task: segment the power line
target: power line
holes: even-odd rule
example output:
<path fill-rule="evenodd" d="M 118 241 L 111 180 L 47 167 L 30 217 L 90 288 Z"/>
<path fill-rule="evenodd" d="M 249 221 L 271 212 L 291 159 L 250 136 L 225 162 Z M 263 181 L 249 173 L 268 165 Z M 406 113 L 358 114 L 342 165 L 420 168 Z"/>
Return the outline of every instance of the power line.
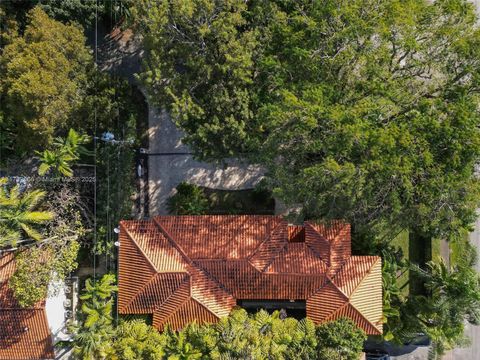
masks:
<path fill-rule="evenodd" d="M 94 170 L 94 223 L 93 260 L 93 277 L 95 283 L 96 277 L 96 262 L 97 240 L 97 175 L 97 140 L 95 135 L 94 137 Z M 93 65 L 95 72 L 94 79 L 95 77 L 95 99 L 98 100 L 97 85 L 98 81 L 97 76 L 97 69 L 96 69 L 98 58 L 98 51 L 97 47 L 98 37 L 98 0 L 96 0 L 95 13 L 95 44 L 94 55 L 95 61 Z M 94 112 L 94 134 L 97 135 L 97 101 L 95 101 Z"/>

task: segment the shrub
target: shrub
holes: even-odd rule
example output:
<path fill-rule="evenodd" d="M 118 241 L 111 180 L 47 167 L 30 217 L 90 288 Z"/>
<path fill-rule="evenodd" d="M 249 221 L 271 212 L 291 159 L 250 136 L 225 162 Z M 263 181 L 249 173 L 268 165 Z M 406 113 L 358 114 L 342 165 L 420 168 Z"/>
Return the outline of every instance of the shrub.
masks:
<path fill-rule="evenodd" d="M 318 360 L 330 360 L 333 353 L 338 353 L 338 359 L 347 360 L 358 360 L 358 359 L 363 348 L 363 343 L 366 339 L 366 335 L 362 330 L 358 328 L 352 320 L 346 318 L 342 318 L 336 321 L 323 324 L 317 327 L 316 331 L 318 355 Z"/>
<path fill-rule="evenodd" d="M 175 215 L 201 215 L 206 213 L 209 208 L 209 203 L 202 189 L 196 185 L 183 182 L 176 187 L 177 193 L 168 199 L 168 206 L 169 212 Z"/>

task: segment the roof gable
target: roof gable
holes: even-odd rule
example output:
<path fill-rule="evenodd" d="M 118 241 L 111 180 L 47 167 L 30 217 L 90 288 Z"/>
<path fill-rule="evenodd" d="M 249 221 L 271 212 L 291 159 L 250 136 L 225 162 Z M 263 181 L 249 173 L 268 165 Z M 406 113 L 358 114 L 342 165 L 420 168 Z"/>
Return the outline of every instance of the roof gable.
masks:
<path fill-rule="evenodd" d="M 5 255 L 0 255 L 0 359 L 16 360 L 17 359 L 53 359 L 54 355 L 52 341 L 44 307 L 44 301 L 41 301 L 31 308 L 20 308 L 14 296 L 13 292 L 8 286 L 8 281 L 15 271 L 15 262 L 13 253 L 9 253 Z"/>
<path fill-rule="evenodd" d="M 326 321 L 347 313 L 368 333 L 377 335 L 381 330 L 382 303 L 381 280 L 377 272 L 378 257 L 350 256 L 350 226 L 340 221 L 335 221 L 328 225 L 307 223 L 290 227 L 282 218 L 273 216 L 160 216 L 151 221 L 125 221 L 121 222 L 119 272 L 119 312 L 124 313 L 153 313 L 154 325 L 159 329 L 169 322 L 175 329 L 193 320 L 210 322 L 229 313 L 238 300 L 306 300 L 307 316 L 318 322 Z M 375 297 L 370 302 L 365 300 L 370 296 Z"/>

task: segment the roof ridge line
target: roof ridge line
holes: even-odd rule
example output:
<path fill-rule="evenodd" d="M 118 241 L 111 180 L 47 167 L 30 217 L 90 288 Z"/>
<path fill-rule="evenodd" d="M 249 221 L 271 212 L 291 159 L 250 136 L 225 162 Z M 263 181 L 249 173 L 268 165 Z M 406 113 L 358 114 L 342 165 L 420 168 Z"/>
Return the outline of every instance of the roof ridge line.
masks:
<path fill-rule="evenodd" d="M 180 254 L 189 265 L 193 265 L 193 261 L 186 253 L 182 248 L 165 229 L 160 223 L 161 222 L 157 220 L 159 216 L 154 216 L 153 219 L 154 224 L 158 227 L 160 231 L 167 239 L 171 244 Z"/>
<path fill-rule="evenodd" d="M 122 220 L 120 223 L 120 231 L 123 228 L 130 239 L 135 246 L 140 252 L 147 261 L 148 263 L 155 273 L 158 273 L 158 271 L 151 260 L 150 259 L 139 245 L 126 227 L 122 224 L 123 222 Z M 120 245 L 121 247 L 121 242 Z"/>
<path fill-rule="evenodd" d="M 289 275 L 297 276 L 312 277 L 316 277 L 325 276 L 318 273 L 313 274 L 309 273 L 290 272 L 269 272 L 264 274 L 269 275 L 286 275 L 291 276 Z"/>
<path fill-rule="evenodd" d="M 155 280 L 159 274 L 160 273 L 156 273 L 146 282 L 142 288 L 138 291 L 134 297 L 132 297 L 125 307 L 125 312 L 128 308 L 137 297 L 146 289 L 149 284 L 153 282 L 154 278 Z"/>
<path fill-rule="evenodd" d="M 311 292 L 308 298 L 310 298 L 316 295 L 319 291 L 330 283 L 335 289 L 339 291 L 341 295 L 345 297 L 347 301 L 348 302 L 350 298 L 349 297 L 347 294 L 338 287 L 328 273 L 325 273 L 326 282 L 320 287 Z"/>
<path fill-rule="evenodd" d="M 131 305 L 131 304 L 135 298 L 136 299 L 139 293 L 143 292 L 147 285 L 148 284 L 149 284 L 151 280 L 155 278 L 158 273 L 157 269 L 149 258 L 134 239 L 134 238 L 130 233 L 127 228 L 123 225 L 123 221 L 121 221 L 120 224 L 120 228 L 122 231 L 122 227 L 125 230 L 126 234 L 131 241 L 138 250 L 143 256 L 146 260 L 147 262 L 153 270 L 154 273 L 148 281 L 144 283 L 144 284 L 136 293 L 130 300 L 125 307 L 126 308 Z M 117 282 L 118 284 L 118 280 L 117 278 Z"/>
<path fill-rule="evenodd" d="M 153 312 L 156 312 L 160 306 L 161 306 L 167 302 L 170 298 L 176 294 L 177 290 L 181 288 L 183 284 L 190 281 L 190 275 L 186 273 L 185 272 L 185 276 L 180 283 L 176 289 L 168 296 L 167 297 L 163 303 L 159 304 L 153 308 Z M 191 294 L 191 289 L 189 285 L 188 290 Z M 189 297 L 191 297 L 190 295 Z"/>
<path fill-rule="evenodd" d="M 360 310 L 355 306 L 348 301 L 344 306 L 350 305 L 363 319 L 380 333 L 382 332 L 366 318 Z M 383 313 L 383 308 L 382 310 L 382 315 Z"/>
<path fill-rule="evenodd" d="M 354 294 L 356 290 L 357 290 L 368 275 L 369 274 L 370 274 L 372 268 L 377 264 L 380 259 L 381 261 L 381 258 L 382 257 L 369 255 L 369 256 L 376 257 L 377 257 L 376 261 L 371 265 L 365 273 L 361 280 L 359 282 L 353 289 L 350 295 Z M 337 274 L 341 269 L 335 273 Z M 349 259 L 353 258 L 352 257 L 351 255 Z M 365 257 L 367 256 L 363 256 L 361 257 Z M 346 263 L 345 261 L 344 266 Z M 350 296 L 349 295 L 349 300 L 350 298 Z M 343 264 L 342 267 L 343 269 Z"/>
<path fill-rule="evenodd" d="M 225 288 L 223 284 L 222 284 L 216 279 L 208 272 L 204 269 L 196 264 L 195 260 L 191 259 L 181 247 L 165 229 L 158 220 L 159 215 L 152 218 L 154 223 L 158 227 L 160 231 L 166 238 L 176 250 L 177 250 L 187 263 L 190 266 L 194 268 L 198 271 L 203 272 L 206 277 L 217 284 L 218 286 L 231 296 L 233 296 L 229 290 Z M 185 273 L 191 276 L 188 272 L 187 268 Z M 215 216 L 221 216 L 219 215 L 212 215 Z M 191 292 L 191 286 L 190 288 L 190 294 Z"/>
<path fill-rule="evenodd" d="M 159 304 L 155 307 L 154 308 L 152 314 L 156 312 L 157 312 L 157 310 L 171 299 L 176 293 L 181 286 L 185 283 L 190 281 L 190 275 L 187 273 L 185 273 L 185 277 L 177 288 L 160 304 Z M 187 298 L 191 298 L 191 286 L 188 287 L 189 291 L 189 297 Z M 186 301 L 188 300 L 186 300 L 182 302 L 182 306 Z"/>
<path fill-rule="evenodd" d="M 190 299 L 196 302 L 197 303 L 207 311 L 211 313 L 213 315 L 218 319 L 222 318 L 216 314 L 210 309 L 206 306 L 200 301 L 196 298 L 191 296 Z"/>
<path fill-rule="evenodd" d="M 277 252 L 274 255 L 270 260 L 260 272 L 262 273 L 266 273 L 266 271 L 272 264 L 277 258 L 278 257 L 280 253 L 285 251 L 288 244 L 288 240 L 286 244 Z M 251 265 L 255 268 L 256 268 L 253 264 Z M 250 264 L 250 261 L 249 262 Z"/>
<path fill-rule="evenodd" d="M 308 226 L 307 225 L 316 233 L 322 238 L 330 245 L 331 243 L 331 241 L 325 236 L 318 231 L 314 226 L 316 224 L 309 221 L 305 221 L 304 224 L 304 226 Z"/>
<path fill-rule="evenodd" d="M 320 260 L 326 265 L 327 269 L 331 268 L 330 267 L 330 266 L 320 255 L 310 244 L 304 243 L 306 248 L 310 250 L 313 254 L 316 257 Z"/>
<path fill-rule="evenodd" d="M 265 273 L 266 269 L 271 265 L 276 258 L 279 253 L 283 251 L 288 244 L 288 232 L 287 235 L 287 240 L 285 244 L 280 250 L 273 254 L 273 257 L 268 261 L 264 267 L 260 270 L 253 264 L 251 260 L 256 254 L 259 251 L 260 247 L 267 243 L 271 240 L 272 236 L 277 230 L 281 225 L 285 223 L 288 228 L 288 222 L 284 219 L 279 216 L 276 218 L 280 218 L 280 222 L 273 228 L 268 237 L 257 246 L 250 256 L 246 258 L 247 262 L 259 272 L 261 273 Z"/>
<path fill-rule="evenodd" d="M 266 243 L 271 239 L 272 235 L 279 226 L 284 222 L 288 224 L 282 217 L 278 216 L 274 216 L 275 218 L 279 218 L 280 220 L 280 221 L 272 230 L 268 235 L 253 251 L 250 255 L 246 257 L 246 260 L 250 262 L 250 259 L 257 253 L 259 248 L 264 244 Z"/>
<path fill-rule="evenodd" d="M 194 260 L 192 266 L 193 267 L 198 271 L 204 274 L 204 276 L 205 276 L 216 284 L 224 291 L 229 295 L 235 298 L 235 297 L 231 291 L 223 284 L 218 281 L 211 273 L 202 267 L 196 264 Z"/>
<path fill-rule="evenodd" d="M 331 242 L 324 236 L 316 230 L 314 226 L 309 222 L 304 222 L 304 226 L 308 226 L 319 236 L 327 242 L 328 246 L 328 253 L 330 257 L 331 251 Z M 313 251 L 315 255 L 321 259 L 323 261 L 324 261 L 327 266 L 328 269 L 330 269 L 330 259 L 325 259 L 314 249 L 305 241 L 306 246 Z"/>
<path fill-rule="evenodd" d="M 327 239 L 326 237 L 322 235 L 329 243 L 332 241 L 335 241 L 336 238 L 343 229 L 348 225 L 350 225 L 349 223 L 343 220 L 339 219 L 332 219 L 332 223 L 333 222 L 341 223 L 342 225 L 339 230 L 334 232 L 334 237 L 331 241 Z M 304 224 L 309 224 L 318 234 L 318 232 L 311 224 L 317 225 L 316 224 L 309 221 L 305 221 Z M 326 225 L 322 224 L 318 224 L 324 226 L 326 227 Z M 331 229 L 333 227 L 329 226 L 327 226 Z"/>

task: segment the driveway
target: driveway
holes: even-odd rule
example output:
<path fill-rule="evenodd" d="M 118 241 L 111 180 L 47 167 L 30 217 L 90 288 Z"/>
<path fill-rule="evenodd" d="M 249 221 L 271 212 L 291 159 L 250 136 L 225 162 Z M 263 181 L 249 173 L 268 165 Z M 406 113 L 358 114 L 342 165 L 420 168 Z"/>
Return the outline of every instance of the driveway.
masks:
<path fill-rule="evenodd" d="M 149 134 L 148 167 L 149 209 L 150 216 L 167 214 L 167 199 L 175 193 L 175 188 L 180 182 L 184 181 L 198 185 L 216 189 L 229 190 L 237 190 L 253 188 L 262 178 L 264 172 L 260 166 L 243 163 L 234 159 L 228 160 L 223 163 L 208 163 L 195 160 L 189 148 L 181 142 L 182 134 L 172 121 L 166 111 L 161 111 L 149 104 Z"/>

